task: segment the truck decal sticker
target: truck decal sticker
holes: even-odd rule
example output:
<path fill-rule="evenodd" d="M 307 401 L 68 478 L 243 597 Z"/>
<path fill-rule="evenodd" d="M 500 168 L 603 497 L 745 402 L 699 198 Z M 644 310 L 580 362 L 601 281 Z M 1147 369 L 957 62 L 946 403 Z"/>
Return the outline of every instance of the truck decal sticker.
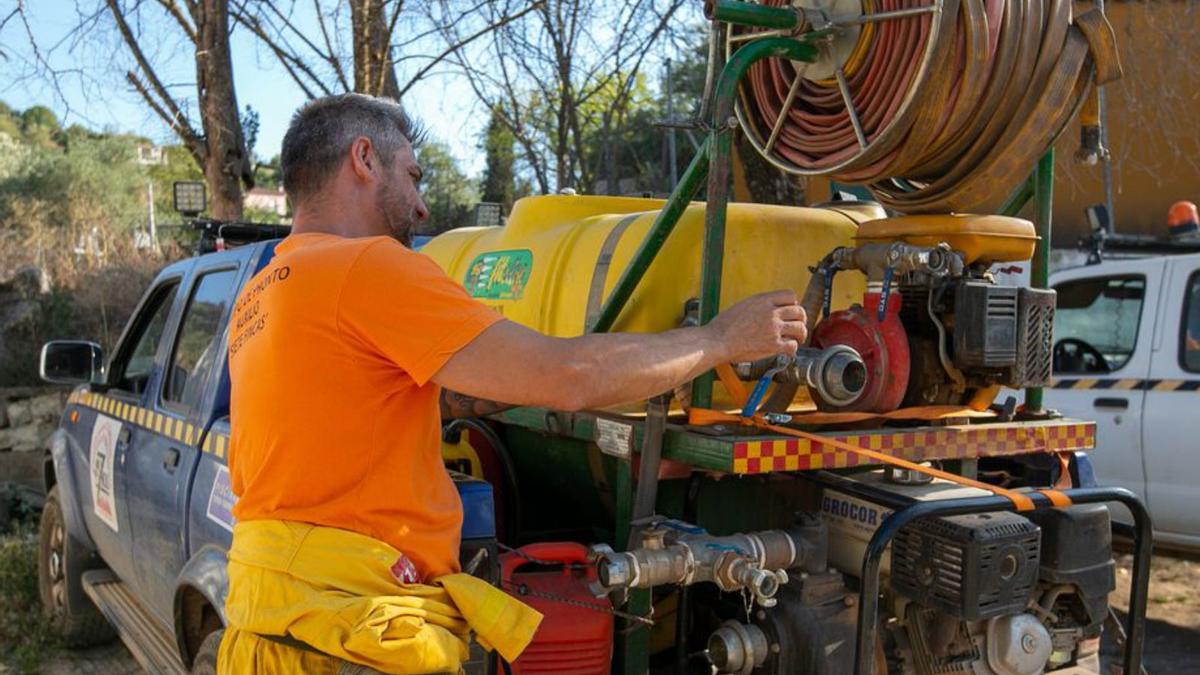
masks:
<path fill-rule="evenodd" d="M 224 465 L 218 465 L 211 489 L 207 505 L 206 513 L 208 518 L 232 533 L 235 520 L 232 514 L 232 509 L 237 499 L 232 492 L 228 468 Z"/>
<path fill-rule="evenodd" d="M 120 421 L 106 415 L 98 414 L 93 427 L 89 451 L 90 482 L 94 513 L 103 522 L 115 531 L 119 531 L 116 509 L 113 477 L 114 473 L 115 451 L 122 426 Z"/>
<path fill-rule="evenodd" d="M 519 300 L 522 296 L 533 267 L 533 256 L 531 251 L 525 249 L 496 251 L 479 254 L 469 266 L 463 285 L 472 297 L 493 300 Z"/>
<path fill-rule="evenodd" d="M 1061 390 L 1110 390 L 1167 392 L 1174 391 L 1192 392 L 1200 390 L 1200 379 L 1148 379 L 1128 378 L 1124 379 L 1104 378 L 1087 378 L 1071 379 L 1055 378 L 1051 383 L 1051 388 Z"/>

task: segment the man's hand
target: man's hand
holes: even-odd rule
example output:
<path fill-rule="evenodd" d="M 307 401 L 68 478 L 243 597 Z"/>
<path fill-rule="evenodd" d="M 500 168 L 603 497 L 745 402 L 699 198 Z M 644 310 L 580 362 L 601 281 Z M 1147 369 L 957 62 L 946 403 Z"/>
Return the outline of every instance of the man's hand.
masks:
<path fill-rule="evenodd" d="M 796 294 L 788 289 L 758 294 L 746 299 L 721 312 L 706 328 L 714 332 L 715 340 L 724 345 L 729 362 L 752 361 L 782 353 L 793 355 L 807 340 L 806 317 L 804 309 L 798 304 Z"/>

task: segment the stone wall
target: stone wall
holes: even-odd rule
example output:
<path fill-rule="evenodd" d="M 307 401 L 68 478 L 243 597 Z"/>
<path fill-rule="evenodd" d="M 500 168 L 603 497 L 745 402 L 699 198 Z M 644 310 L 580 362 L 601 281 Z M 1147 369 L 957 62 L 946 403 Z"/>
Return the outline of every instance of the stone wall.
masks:
<path fill-rule="evenodd" d="M 46 446 L 46 441 L 58 424 L 65 407 L 69 389 L 62 387 L 22 387 L 18 388 L 0 388 L 0 482 L 11 481 L 41 488 L 42 452 Z"/>

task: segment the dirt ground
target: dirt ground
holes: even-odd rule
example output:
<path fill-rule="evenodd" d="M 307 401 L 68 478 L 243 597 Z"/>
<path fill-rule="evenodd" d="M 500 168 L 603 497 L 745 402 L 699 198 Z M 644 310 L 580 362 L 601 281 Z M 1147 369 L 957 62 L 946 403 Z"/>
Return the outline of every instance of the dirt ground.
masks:
<path fill-rule="evenodd" d="M 1147 614 L 1144 666 L 1150 675 L 1200 675 L 1200 559 L 1159 554 L 1152 561 Z M 1131 555 L 1120 555 L 1118 559 L 1117 590 L 1112 599 L 1113 606 L 1123 612 L 1128 606 L 1128 589 L 1131 577 L 1132 559 Z M 1106 641 L 1105 653 L 1116 656 L 1115 646 Z"/>

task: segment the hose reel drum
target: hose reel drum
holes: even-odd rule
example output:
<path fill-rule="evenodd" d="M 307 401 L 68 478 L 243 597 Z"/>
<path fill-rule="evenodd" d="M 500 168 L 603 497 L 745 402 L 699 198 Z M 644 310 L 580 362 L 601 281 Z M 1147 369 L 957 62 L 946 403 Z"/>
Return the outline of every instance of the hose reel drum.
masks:
<path fill-rule="evenodd" d="M 1101 12 L 1093 9 L 1073 18 L 1070 0 L 773 0 L 765 0 L 762 4 L 795 11 L 794 27 L 769 29 L 732 26 L 726 38 L 727 52 L 762 37 L 791 36 L 818 46 L 818 60 L 810 64 L 775 58 L 755 64 L 740 86 L 737 115 L 749 140 L 766 160 L 785 172 L 805 176 L 827 176 L 839 182 L 868 185 L 880 203 L 904 213 L 963 212 L 992 208 L 1007 196 L 1013 176 L 1026 175 L 1041 154 L 1052 144 L 1093 87 L 1120 77 L 1113 32 Z"/>

